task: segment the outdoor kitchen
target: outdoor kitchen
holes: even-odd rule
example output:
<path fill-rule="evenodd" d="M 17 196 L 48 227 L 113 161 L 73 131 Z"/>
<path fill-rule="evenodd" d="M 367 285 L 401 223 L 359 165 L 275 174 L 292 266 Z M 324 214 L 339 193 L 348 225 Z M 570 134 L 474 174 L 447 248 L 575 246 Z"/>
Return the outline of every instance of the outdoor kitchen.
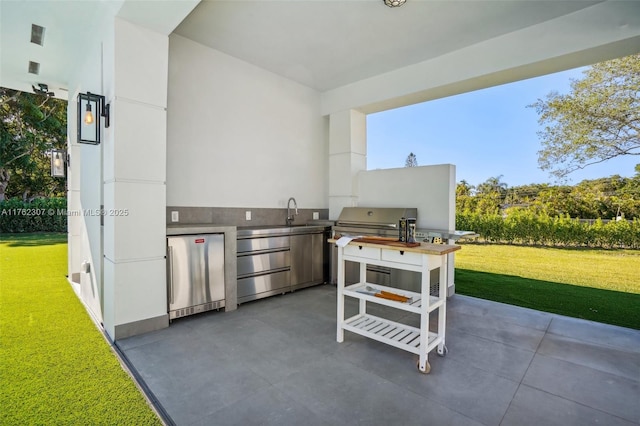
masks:
<path fill-rule="evenodd" d="M 454 165 L 441 165 L 412 168 L 360 172 L 358 176 L 361 193 L 357 203 L 365 207 L 345 207 L 340 211 L 336 220 L 329 220 L 329 210 L 304 206 L 302 197 L 289 197 L 287 207 L 282 209 L 167 206 L 167 237 L 170 241 L 179 236 L 193 236 L 192 247 L 206 246 L 205 234 L 218 234 L 223 242 L 216 257 L 225 261 L 219 266 L 218 281 L 224 276 L 224 298 L 190 303 L 208 306 L 191 309 L 192 313 L 223 308 L 228 311 L 234 310 L 237 304 L 324 283 L 337 283 L 337 252 L 334 244 L 327 243 L 329 239 L 346 235 L 390 237 L 399 240 L 399 219 L 406 218 L 413 220 L 414 240 L 452 244 L 464 236 L 473 236 L 472 232 L 454 231 Z M 400 288 L 419 292 L 420 274 L 373 266 L 367 272 L 367 281 L 387 285 L 391 280 Z M 170 297 L 175 294 L 173 274 L 180 275 L 178 269 L 187 270 L 186 259 L 178 260 L 170 246 L 167 257 L 168 293 Z M 453 258 L 451 254 L 447 274 L 446 292 L 448 296 L 454 295 Z M 354 265 L 350 263 L 346 281 L 355 283 L 359 278 Z M 398 189 L 392 182 L 396 179 L 412 182 Z M 201 280 L 213 286 L 213 279 L 208 279 L 205 273 L 197 273 Z M 223 294 L 218 291 L 204 288 L 196 292 L 204 294 Z M 207 251 L 209 257 L 198 262 L 203 265 L 213 264 L 212 255 Z M 433 270 L 434 289 L 439 283 L 439 270 Z M 406 204 L 410 202 L 418 206 L 409 208 L 389 207 Z M 426 188 L 418 183 L 425 181 L 439 183 Z M 424 194 L 423 200 L 411 196 L 418 191 Z"/>
<path fill-rule="evenodd" d="M 466 251 L 460 240 L 474 237 L 474 229 L 456 229 L 456 160 L 473 157 L 463 149 L 448 158 L 421 156 L 421 166 L 373 169 L 367 139 L 371 116 L 638 53 L 640 30 L 639 2 L 607 1 L 438 2 L 413 0 L 311 1 L 120 0 L 116 1 L 0 1 L 2 42 L 1 86 L 33 95 L 67 100 L 65 149 L 56 156 L 49 150 L 54 176 L 65 179 L 67 211 L 100 213 L 69 215 L 65 250 L 48 259 L 66 268 L 40 267 L 57 275 L 55 293 L 69 285 L 77 299 L 59 299 L 60 312 L 43 306 L 48 316 L 37 316 L 33 305 L 18 299 L 21 315 L 10 318 L 30 346 L 11 351 L 25 368 L 12 375 L 6 396 L 10 413 L 25 416 L 13 423 L 149 424 L 135 419 L 140 410 L 121 408 L 131 400 L 111 378 L 124 375 L 156 424 L 405 425 L 638 424 L 638 334 L 592 322 L 457 294 L 455 264 Z M 42 354 L 33 330 L 56 325 L 46 337 L 67 347 Z M 69 333 L 73 308 L 96 333 Z M 451 141 L 425 132 L 411 136 L 434 149 Z M 60 388 L 56 379 L 65 375 L 71 383 L 98 377 L 97 386 Z M 56 413 L 57 402 L 82 401 L 71 418 Z M 386 145 L 402 158 L 398 131 L 386 134 Z M 77 347 L 81 355 L 64 364 L 56 356 Z M 450 133 L 468 125 L 456 111 Z M 39 376 L 43 367 L 59 373 L 48 381 Z M 109 362 L 95 363 L 97 348 L 103 348 Z M 491 165 L 474 158 L 476 168 L 492 173 Z M 107 378 L 99 368 L 110 362 L 115 369 Z M 86 407 L 96 408 L 98 416 L 84 419 Z M 26 262 L 19 272 L 39 277 Z M 484 148 L 472 133 L 466 142 Z M 10 256 L 33 247 L 11 247 Z M 19 279 L 16 295 L 25 295 Z"/>

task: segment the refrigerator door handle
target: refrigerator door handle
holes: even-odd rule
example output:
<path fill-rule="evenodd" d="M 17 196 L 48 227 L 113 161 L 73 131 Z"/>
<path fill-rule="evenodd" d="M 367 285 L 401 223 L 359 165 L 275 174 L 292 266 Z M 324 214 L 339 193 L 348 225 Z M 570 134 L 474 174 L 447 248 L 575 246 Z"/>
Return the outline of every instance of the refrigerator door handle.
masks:
<path fill-rule="evenodd" d="M 173 276 L 173 248 L 172 246 L 168 246 L 169 272 L 169 303 L 171 306 L 174 302 Z"/>

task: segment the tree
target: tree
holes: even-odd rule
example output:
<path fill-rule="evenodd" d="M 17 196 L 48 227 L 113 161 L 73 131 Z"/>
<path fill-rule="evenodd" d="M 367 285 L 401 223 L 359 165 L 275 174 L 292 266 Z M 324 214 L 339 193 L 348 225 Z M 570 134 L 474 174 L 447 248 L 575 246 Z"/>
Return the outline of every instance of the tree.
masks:
<path fill-rule="evenodd" d="M 405 167 L 417 167 L 418 165 L 417 159 L 415 154 L 412 151 L 408 156 L 405 162 Z"/>
<path fill-rule="evenodd" d="M 476 189 L 476 194 L 484 195 L 496 193 L 503 197 L 506 195 L 507 190 L 508 186 L 507 183 L 501 181 L 502 175 L 488 178 L 485 182 L 481 183 Z"/>
<path fill-rule="evenodd" d="M 47 95 L 26 93 L 0 87 L 0 201 L 13 196 L 20 196 L 24 199 L 38 195 L 59 196 L 65 194 L 64 179 L 55 179 L 50 177 L 50 155 L 52 149 L 64 149 L 66 145 L 66 101 L 55 99 Z"/>
<path fill-rule="evenodd" d="M 477 201 L 472 194 L 474 190 L 474 186 L 469 184 L 466 180 L 462 180 L 456 184 L 456 210 L 463 212 L 472 212 L 476 210 Z"/>
<path fill-rule="evenodd" d="M 475 195 L 477 199 L 477 211 L 483 214 L 494 214 L 498 212 L 505 201 L 507 192 L 508 185 L 504 182 L 501 181 L 502 175 L 495 177 L 491 177 L 476 187 Z"/>
<path fill-rule="evenodd" d="M 584 72 L 584 78 L 577 80 L 572 80 L 570 93 L 563 95 L 556 92 L 550 92 L 544 100 L 540 99 L 528 107 L 534 107 L 539 115 L 539 123 L 544 126 L 544 130 L 538 133 L 544 148 L 538 152 L 538 162 L 541 170 L 550 170 L 550 173 L 560 179 L 564 178 L 573 171 L 623 155 L 640 155 L 640 53 L 622 58 L 596 64 Z"/>

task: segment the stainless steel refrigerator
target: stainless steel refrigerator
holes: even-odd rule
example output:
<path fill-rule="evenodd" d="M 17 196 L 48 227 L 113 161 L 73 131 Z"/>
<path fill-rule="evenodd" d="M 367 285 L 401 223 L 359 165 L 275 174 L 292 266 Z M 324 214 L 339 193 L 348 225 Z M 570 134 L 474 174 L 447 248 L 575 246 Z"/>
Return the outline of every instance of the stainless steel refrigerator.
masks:
<path fill-rule="evenodd" d="M 189 315 L 214 309 L 218 309 L 225 306 L 224 254 L 224 234 L 202 234 L 200 235 L 187 235 L 167 237 L 168 308 L 170 320 Z"/>

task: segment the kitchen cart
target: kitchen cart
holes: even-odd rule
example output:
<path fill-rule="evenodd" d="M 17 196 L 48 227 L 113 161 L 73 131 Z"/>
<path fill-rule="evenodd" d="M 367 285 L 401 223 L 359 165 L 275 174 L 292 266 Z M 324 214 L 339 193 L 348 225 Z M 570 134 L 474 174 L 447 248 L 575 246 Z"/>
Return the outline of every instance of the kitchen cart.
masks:
<path fill-rule="evenodd" d="M 344 342 L 344 329 L 419 355 L 418 368 L 422 373 L 429 373 L 428 353 L 435 348 L 440 356 L 445 354 L 446 299 L 447 285 L 440 284 L 437 296 L 430 295 L 430 270 L 440 267 L 439 283 L 447 283 L 447 254 L 459 250 L 461 246 L 424 243 L 410 247 L 406 244 L 379 238 L 362 238 L 350 241 L 347 245 L 338 248 L 337 342 Z M 421 293 L 413 292 L 366 282 L 366 269 L 368 264 L 413 271 L 421 273 Z M 376 303 L 420 315 L 420 324 L 419 328 L 378 317 L 367 313 L 367 303 Z M 359 262 L 360 272 L 360 282 L 345 287 L 345 261 Z M 346 319 L 344 309 L 346 296 L 359 299 L 359 313 Z M 438 310 L 438 323 L 437 332 L 429 332 L 429 313 Z"/>

